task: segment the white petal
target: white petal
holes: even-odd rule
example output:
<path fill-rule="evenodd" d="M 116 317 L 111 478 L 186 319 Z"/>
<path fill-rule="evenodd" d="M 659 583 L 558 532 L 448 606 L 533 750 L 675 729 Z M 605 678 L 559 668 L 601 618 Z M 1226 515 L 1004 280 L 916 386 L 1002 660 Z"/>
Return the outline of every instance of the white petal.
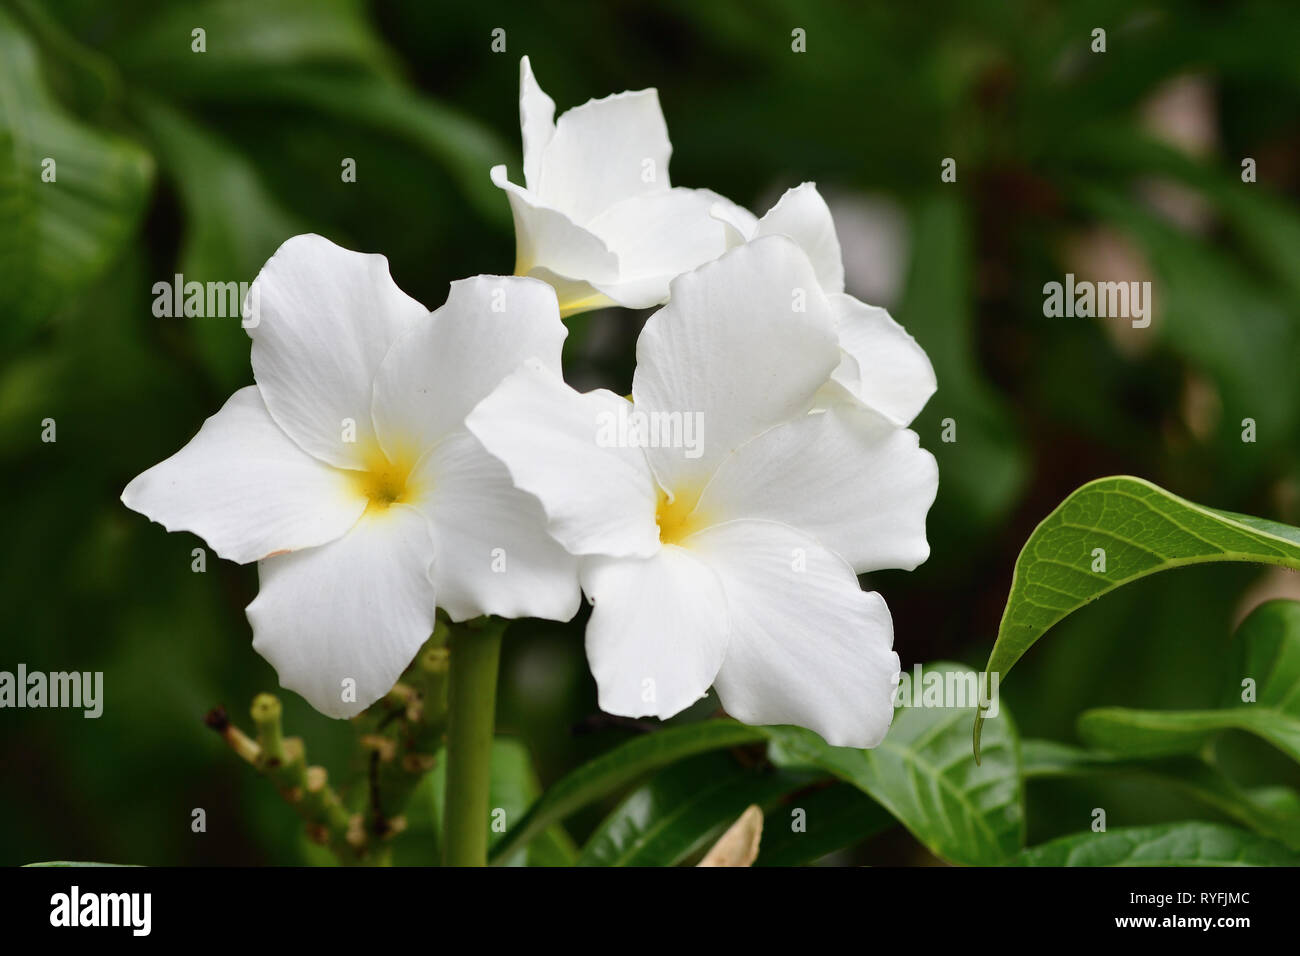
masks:
<path fill-rule="evenodd" d="M 731 248 L 749 241 L 757 227 L 757 219 L 749 210 L 725 200 L 713 205 L 710 210 L 710 215 L 724 225 L 726 232 L 727 248 Z"/>
<path fill-rule="evenodd" d="M 707 694 L 727 651 L 728 623 L 724 594 L 715 573 L 684 549 L 669 544 L 652 557 L 625 559 L 590 558 L 583 561 L 581 569 L 583 589 L 594 604 L 585 637 L 589 664 L 598 685 L 600 709 L 615 715 L 671 717 Z"/>
<path fill-rule="evenodd" d="M 613 204 L 631 196 L 670 188 L 668 167 L 672 149 L 655 88 L 596 98 L 559 116 L 555 132 L 544 152 L 541 167 L 541 184 L 536 193 L 547 205 L 567 213 L 576 223 L 585 224 Z"/>
<path fill-rule="evenodd" d="M 521 188 L 508 180 L 505 166 L 495 166 L 490 172 L 493 183 L 506 192 L 511 207 L 516 237 L 516 274 L 534 276 L 550 282 L 552 275 L 567 281 L 569 288 L 556 285 L 562 315 L 599 306 L 586 304 L 585 299 L 599 294 L 587 284 L 593 281 L 610 282 L 618 279 L 618 258 L 599 238 L 562 212 L 541 202 L 535 193 Z"/>
<path fill-rule="evenodd" d="M 555 103 L 540 87 L 533 73 L 529 58 L 525 55 L 520 61 L 520 119 L 523 147 L 525 183 L 530 190 L 537 190 L 540 185 L 540 168 L 543 154 L 555 131 L 554 117 Z"/>
<path fill-rule="evenodd" d="M 429 576 L 434 547 L 425 517 L 413 508 L 395 503 L 379 514 L 367 514 L 344 537 L 321 547 L 267 559 L 259 563 L 260 593 L 246 610 L 254 633 L 253 647 L 273 665 L 283 686 L 299 693 L 320 712 L 333 717 L 353 717 L 390 690 L 433 629 L 436 597 Z"/>
<path fill-rule="evenodd" d="M 478 276 L 453 282 L 446 303 L 425 320 L 415 325 L 392 346 L 375 380 L 373 412 L 380 443 L 393 461 L 405 452 L 424 452 L 439 439 L 462 427 L 466 414 L 525 360 L 533 357 L 559 376 L 561 348 L 567 332 L 559 316 L 553 289 L 539 280 L 515 277 Z"/>
<path fill-rule="evenodd" d="M 822 294 L 807 256 L 789 239 L 769 236 L 736 248 L 716 260 L 674 280 L 670 302 L 647 320 L 639 339 L 633 389 L 637 410 L 653 415 L 693 415 L 702 426 L 703 444 L 695 449 L 655 447 L 646 451 L 658 479 L 674 495 L 686 485 L 701 485 L 730 451 L 773 425 L 808 410 L 815 393 L 840 361 L 830 305 Z"/>
<path fill-rule="evenodd" d="M 349 474 L 318 461 L 293 443 L 271 418 L 255 385 L 237 390 L 216 414 L 207 419 L 196 436 L 177 453 L 135 478 L 122 493 L 123 504 L 174 531 L 187 530 L 201 536 L 220 557 L 242 563 L 265 557 L 274 552 L 308 548 L 334 540 L 351 528 L 367 504 Z"/>
<path fill-rule="evenodd" d="M 879 412 L 896 424 L 905 426 L 913 420 L 936 390 L 937 380 L 929 358 L 914 338 L 883 309 L 865 304 L 848 295 L 831 296 L 831 302 L 837 313 L 840 346 L 845 355 L 832 377 L 858 401 Z"/>
<path fill-rule="evenodd" d="M 657 489 L 642 449 L 618 445 L 610 426 L 629 403 L 604 389 L 580 395 L 542 365 L 531 361 L 510 376 L 467 416 L 466 427 L 490 452 L 504 463 L 517 487 L 537 497 L 547 515 L 550 533 L 573 554 L 650 555 L 659 549 L 659 530 L 656 523 Z"/>
<path fill-rule="evenodd" d="M 758 222 L 751 238 L 772 235 L 784 235 L 794 240 L 809 256 L 824 291 L 827 295 L 844 292 L 844 272 L 841 249 L 830 210 L 812 182 L 806 182 L 787 191 L 781 198 Z"/>
<path fill-rule="evenodd" d="M 611 206 L 590 222 L 589 229 L 600 237 L 618 257 L 620 275 L 616 283 L 596 283 L 597 288 L 619 304 L 631 308 L 646 308 L 668 301 L 670 280 L 718 257 L 728 248 L 725 225 L 710 214 L 711 208 L 727 203 L 724 198 L 708 190 L 678 188 L 633 197 Z"/>
<path fill-rule="evenodd" d="M 850 567 L 808 535 L 774 522 L 743 520 L 716 526 L 689 537 L 684 545 L 717 573 L 726 593 L 732 636 L 714 684 L 728 714 L 748 724 L 793 724 L 814 730 L 833 746 L 873 747 L 882 740 L 893 716 L 893 696 L 899 672 L 890 614 L 880 594 L 862 592 Z"/>
<path fill-rule="evenodd" d="M 554 289 L 558 302 L 561 316 L 565 318 L 586 311 L 619 305 L 619 304 L 586 281 L 571 279 L 560 275 L 549 269 L 542 267 L 534 267 L 527 272 L 529 277 L 545 282 Z"/>
<path fill-rule="evenodd" d="M 552 620 L 568 620 L 577 612 L 580 602 L 576 560 L 547 533 L 545 515 L 536 499 L 515 487 L 506 468 L 463 428 L 441 442 L 417 467 L 416 480 L 431 489 L 428 495 L 414 503 L 431 521 L 436 551 L 434 578 L 439 604 L 456 621 L 491 614 L 507 618 L 534 617 Z"/>
<path fill-rule="evenodd" d="M 256 324 L 248 330 L 253 340 L 251 356 L 254 375 L 271 416 L 297 444 L 321 460 L 343 467 L 363 468 L 363 450 L 372 434 L 371 397 L 374 376 L 393 341 L 413 323 L 427 318 L 428 310 L 400 290 L 392 280 L 385 256 L 350 252 L 317 235 L 302 235 L 287 240 L 263 267 L 248 295 L 255 308 Z M 354 423 L 355 442 L 345 441 L 345 423 Z"/>
<path fill-rule="evenodd" d="M 920 448 L 916 433 L 898 428 L 866 409 L 843 405 L 775 427 L 747 444 L 722 464 L 699 500 L 698 512 L 714 522 L 747 518 L 763 518 L 785 523 L 813 536 L 846 560 L 859 572 L 888 568 L 913 569 L 929 556 L 924 519 L 937 494 L 938 471 L 934 456 Z"/>

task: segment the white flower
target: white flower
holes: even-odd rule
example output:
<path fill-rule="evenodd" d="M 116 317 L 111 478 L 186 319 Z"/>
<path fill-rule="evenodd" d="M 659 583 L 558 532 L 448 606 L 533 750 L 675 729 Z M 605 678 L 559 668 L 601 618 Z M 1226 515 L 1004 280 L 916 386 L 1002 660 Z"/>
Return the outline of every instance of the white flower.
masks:
<path fill-rule="evenodd" d="M 525 188 L 509 182 L 504 164 L 491 169 L 492 182 L 507 192 L 514 219 L 517 248 L 516 274 L 543 278 L 557 288 L 562 316 L 613 304 L 642 309 L 666 301 L 671 279 L 719 256 L 727 248 L 724 226 L 710 215 L 711 206 L 721 205 L 730 220 L 753 226 L 753 216 L 712 191 L 670 187 L 668 167 L 672 149 L 655 88 L 617 94 L 573 108 L 554 120 L 555 104 L 535 80 L 527 56 L 521 60 L 520 107 Z"/>
<path fill-rule="evenodd" d="M 890 615 L 880 595 L 861 591 L 854 573 L 889 567 L 914 568 L 928 556 L 924 519 L 937 491 L 937 465 L 915 436 L 860 405 L 841 404 L 810 414 L 815 397 L 842 359 L 835 332 L 835 313 L 807 256 L 787 238 L 773 235 L 741 246 L 673 282 L 671 301 L 648 320 L 638 342 L 631 411 L 646 427 L 610 448 L 608 423 L 628 418 L 628 401 L 606 390 L 578 394 L 538 362 L 514 372 L 467 417 L 467 427 L 507 466 L 517 486 L 540 499 L 555 539 L 579 556 L 582 585 L 594 607 L 585 639 L 603 710 L 620 715 L 670 717 L 714 687 L 729 713 L 748 723 L 793 723 L 814 729 L 832 744 L 865 747 L 878 744 L 890 723 L 897 672 Z M 688 447 L 679 438 L 688 415 L 703 424 L 703 441 Z"/>
<path fill-rule="evenodd" d="M 352 716 L 386 693 L 432 631 L 436 603 L 457 620 L 484 614 L 569 619 L 579 606 L 575 562 L 548 536 L 538 503 L 515 490 L 505 469 L 464 429 L 465 414 L 526 358 L 558 375 L 564 330 L 551 288 L 532 279 L 481 276 L 453 283 L 446 303 L 433 314 L 394 285 L 384 256 L 349 252 L 316 235 L 289 239 L 264 266 L 249 295 L 260 307 L 259 322 L 250 331 L 255 385 L 238 390 L 181 451 L 134 479 L 121 496 L 126 505 L 171 529 L 198 533 L 224 559 L 259 562 L 260 595 L 247 607 L 256 649 L 274 665 L 282 682 L 331 717 Z"/>
<path fill-rule="evenodd" d="M 712 213 L 728 226 L 728 246 L 732 247 L 768 235 L 785 235 L 799 245 L 810 258 L 820 285 L 832 307 L 842 357 L 820 402 L 850 401 L 871 408 L 899 426 L 910 424 L 936 389 L 936 378 L 926 352 L 884 309 L 866 304 L 845 293 L 845 278 L 839 241 L 829 208 L 812 182 L 788 190 L 762 218 L 756 221 L 748 212 L 738 216 L 732 203 L 719 203 Z"/>

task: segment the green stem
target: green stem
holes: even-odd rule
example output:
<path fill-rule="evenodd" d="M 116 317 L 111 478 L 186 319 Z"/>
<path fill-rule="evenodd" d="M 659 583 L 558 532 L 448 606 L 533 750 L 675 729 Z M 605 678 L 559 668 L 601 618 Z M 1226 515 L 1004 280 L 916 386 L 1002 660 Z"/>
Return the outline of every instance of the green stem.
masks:
<path fill-rule="evenodd" d="M 502 635 L 506 621 L 484 618 L 453 627 L 450 642 L 450 679 L 446 758 L 447 762 L 444 822 L 444 864 L 451 866 L 482 866 L 486 864 L 489 823 L 489 793 L 497 676 Z"/>

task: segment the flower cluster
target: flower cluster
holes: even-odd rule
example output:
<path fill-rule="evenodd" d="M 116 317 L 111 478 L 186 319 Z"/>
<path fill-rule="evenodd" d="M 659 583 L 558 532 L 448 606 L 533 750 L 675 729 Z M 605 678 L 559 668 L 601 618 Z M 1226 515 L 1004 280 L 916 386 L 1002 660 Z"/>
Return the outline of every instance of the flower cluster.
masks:
<path fill-rule="evenodd" d="M 924 518 L 937 493 L 937 463 L 907 427 L 937 387 L 925 352 L 886 312 L 846 295 L 839 245 L 830 211 L 811 183 L 790 190 L 761 219 L 714 192 L 669 185 L 670 142 L 654 89 L 590 101 L 558 117 L 525 58 L 521 65 L 522 188 L 499 165 L 489 173 L 511 203 L 517 240 L 516 277 L 480 276 L 452 283 L 446 302 L 432 312 L 396 288 L 383 257 L 349 252 L 316 235 L 290 238 L 265 265 L 250 292 L 262 313 L 249 330 L 254 384 L 235 393 L 183 449 L 130 482 L 123 502 L 170 529 L 197 532 L 224 559 L 258 563 L 262 589 L 248 609 L 255 645 L 289 686 L 332 717 L 355 715 L 388 691 L 431 631 L 439 607 L 455 622 L 484 615 L 569 620 L 584 593 L 593 606 L 585 642 L 602 709 L 618 715 L 671 717 L 715 688 L 723 708 L 743 722 L 805 725 L 835 745 L 874 747 L 889 728 L 899 668 L 886 602 L 860 588 L 856 574 L 883 568 L 913 568 L 928 557 Z M 561 375 L 562 316 L 609 305 L 658 309 L 640 332 L 631 396 L 572 390 Z"/>

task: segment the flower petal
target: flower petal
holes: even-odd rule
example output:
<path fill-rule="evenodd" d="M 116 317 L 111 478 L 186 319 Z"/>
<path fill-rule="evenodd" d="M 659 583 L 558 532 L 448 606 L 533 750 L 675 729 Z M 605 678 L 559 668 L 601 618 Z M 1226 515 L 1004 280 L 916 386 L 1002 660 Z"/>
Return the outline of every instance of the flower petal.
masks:
<path fill-rule="evenodd" d="M 253 647 L 274 666 L 283 686 L 304 696 L 316 709 L 331 717 L 353 717 L 390 690 L 433 629 L 436 598 L 429 574 L 433 558 L 433 543 L 425 516 L 410 506 L 395 504 L 378 514 L 367 514 L 344 537 L 321 547 L 267 559 L 259 563 L 260 593 L 246 610 L 254 635 Z"/>
<path fill-rule="evenodd" d="M 274 552 L 310 548 L 336 539 L 350 528 L 365 509 L 366 501 L 347 472 L 330 467 L 309 455 L 290 440 L 270 416 L 256 385 L 237 390 L 218 412 L 206 420 L 196 436 L 177 453 L 133 479 L 121 495 L 123 503 L 172 531 L 187 530 L 201 536 L 220 557 L 245 564 Z"/>
<path fill-rule="evenodd" d="M 757 227 L 757 218 L 749 210 L 728 201 L 723 201 L 712 206 L 709 214 L 723 224 L 726 233 L 727 247 L 731 248 L 749 241 Z"/>
<path fill-rule="evenodd" d="M 728 622 L 723 590 L 714 572 L 681 547 L 667 546 L 650 558 L 591 558 L 583 561 L 581 571 L 583 588 L 594 605 L 585 636 L 588 661 L 598 685 L 600 709 L 614 715 L 672 717 L 706 694 L 727 652 Z"/>
<path fill-rule="evenodd" d="M 520 121 L 523 147 L 525 184 L 531 191 L 540 188 L 540 169 L 543 154 L 555 131 L 554 115 L 555 103 L 540 87 L 533 73 L 529 58 L 525 55 L 520 62 Z"/>
<path fill-rule="evenodd" d="M 287 240 L 264 266 L 249 292 L 255 324 L 248 329 L 253 340 L 251 356 L 254 375 L 271 416 L 298 445 L 321 460 L 342 467 L 363 468 L 363 451 L 372 430 L 370 410 L 374 376 L 391 344 L 413 323 L 427 317 L 428 310 L 400 290 L 392 280 L 385 257 L 348 251 L 317 235 L 300 235 Z M 354 422 L 355 442 L 345 441 L 345 422 Z"/>
<path fill-rule="evenodd" d="M 561 350 L 567 331 L 559 316 L 553 289 L 540 280 L 516 277 L 480 276 L 453 282 L 446 302 L 425 321 L 416 324 L 392 346 L 375 379 L 373 408 L 374 422 L 381 446 L 393 461 L 406 449 L 422 453 L 446 435 L 461 428 L 466 414 L 527 359 L 534 358 L 559 376 Z"/>
<path fill-rule="evenodd" d="M 812 182 L 806 182 L 787 191 L 759 221 L 750 238 L 772 235 L 784 235 L 795 241 L 810 258 L 824 292 L 829 295 L 843 292 L 845 283 L 841 249 L 830 210 Z"/>
<path fill-rule="evenodd" d="M 810 536 L 775 522 L 742 520 L 716 526 L 689 537 L 684 546 L 712 568 L 722 582 L 731 622 L 731 640 L 714 684 L 723 705 L 732 716 L 748 724 L 794 724 L 814 730 L 833 746 L 873 747 L 883 739 L 891 721 L 900 662 L 893 650 L 892 618 L 880 594 L 862 592 L 851 568 Z"/>
<path fill-rule="evenodd" d="M 896 424 L 906 426 L 913 420 L 936 390 L 937 381 L 933 367 L 926 353 L 910 334 L 890 316 L 885 309 L 868 305 L 848 295 L 836 295 L 829 298 L 837 313 L 840 346 L 845 354 L 833 377 L 854 399 L 879 412 Z"/>
<path fill-rule="evenodd" d="M 546 516 L 535 498 L 515 487 L 505 466 L 489 454 L 474 437 L 462 429 L 440 442 L 417 466 L 418 481 L 432 489 L 428 495 L 413 504 L 427 516 L 433 528 L 436 552 L 434 579 L 439 605 L 456 621 L 491 614 L 507 618 L 533 617 L 565 621 L 577 613 L 580 603 L 576 560 L 546 532 Z"/>
<path fill-rule="evenodd" d="M 637 410 L 653 416 L 695 415 L 703 427 L 703 443 L 692 449 L 660 447 L 646 450 L 657 478 L 674 495 L 684 485 L 703 484 L 728 452 L 775 424 L 810 409 L 813 396 L 839 362 L 831 307 L 821 292 L 807 256 L 791 241 L 782 237 L 766 237 L 736 248 L 673 282 L 670 303 L 649 318 L 639 338 L 633 389 Z"/>
<path fill-rule="evenodd" d="M 937 494 L 938 470 L 934 457 L 920 447 L 916 433 L 897 428 L 867 409 L 844 405 L 787 422 L 757 437 L 724 461 L 700 498 L 698 511 L 716 522 L 757 517 L 785 523 L 811 535 L 845 559 L 858 573 L 887 568 L 913 569 L 929 557 L 924 519 Z"/>
<path fill-rule="evenodd" d="M 582 299 L 598 294 L 586 284 L 591 281 L 612 282 L 618 279 L 618 258 L 598 237 L 575 222 L 564 213 L 541 202 L 536 193 L 522 188 L 508 180 L 504 165 L 493 167 L 490 172 L 493 183 L 506 192 L 511 207 L 516 237 L 516 274 L 534 276 L 550 282 L 552 274 L 574 284 L 576 288 L 557 287 L 562 314 L 566 314 Z"/>
<path fill-rule="evenodd" d="M 592 220 L 588 228 L 603 240 L 618 257 L 619 277 L 615 283 L 596 282 L 596 287 L 620 305 L 631 308 L 646 308 L 668 301 L 670 280 L 718 257 L 727 249 L 726 226 L 710 214 L 711 208 L 730 202 L 712 191 L 679 187 L 632 197 L 611 206 Z"/>
<path fill-rule="evenodd" d="M 573 221 L 584 225 L 608 207 L 631 196 L 670 188 L 668 167 L 672 149 L 655 88 L 620 93 L 592 100 L 559 116 L 554 134 L 542 155 L 539 197 L 546 205 L 565 212 Z"/>
<path fill-rule="evenodd" d="M 466 427 L 508 469 L 515 486 L 536 496 L 547 516 L 550 533 L 573 554 L 650 555 L 659 549 L 659 530 L 655 520 L 657 491 L 643 450 L 619 445 L 609 426 L 629 403 L 604 389 L 580 395 L 554 373 L 531 359 L 474 409 L 466 419 Z"/>

